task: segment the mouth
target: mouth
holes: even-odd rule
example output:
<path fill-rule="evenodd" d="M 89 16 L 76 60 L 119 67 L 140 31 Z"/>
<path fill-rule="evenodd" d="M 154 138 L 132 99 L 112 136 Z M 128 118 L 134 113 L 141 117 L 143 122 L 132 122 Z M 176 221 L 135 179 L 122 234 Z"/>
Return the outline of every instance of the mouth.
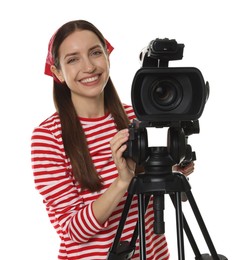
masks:
<path fill-rule="evenodd" d="M 92 83 L 97 81 L 99 79 L 100 75 L 96 75 L 91 77 L 90 77 L 82 79 L 83 80 L 80 80 L 81 83 L 86 84 Z"/>

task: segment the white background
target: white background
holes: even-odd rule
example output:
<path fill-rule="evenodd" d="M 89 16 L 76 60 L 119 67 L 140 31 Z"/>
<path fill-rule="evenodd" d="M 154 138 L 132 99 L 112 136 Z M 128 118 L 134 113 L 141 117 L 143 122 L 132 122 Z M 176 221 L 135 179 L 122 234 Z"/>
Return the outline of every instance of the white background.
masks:
<path fill-rule="evenodd" d="M 1 123 L 0 134 L 1 160 L 0 203 L 1 243 L 0 258 L 7 260 L 22 259 L 51 260 L 56 259 L 59 246 L 59 240 L 46 214 L 42 199 L 34 187 L 30 159 L 30 139 L 33 128 L 54 112 L 52 97 L 52 79 L 43 74 L 48 42 L 55 30 L 65 22 L 76 19 L 85 19 L 94 23 L 115 48 L 111 56 L 111 76 L 123 101 L 130 104 L 130 88 L 134 74 L 140 67 L 138 56 L 141 49 L 154 39 L 167 37 L 185 44 L 183 60 L 174 62 L 174 66 L 194 66 L 200 69 L 205 79 L 209 81 L 211 90 L 209 99 L 200 120 L 200 134 L 189 136 L 189 142 L 197 155 L 196 168 L 190 179 L 192 191 L 218 253 L 226 255 L 229 260 L 248 259 L 248 173 L 248 102 L 249 90 L 248 79 L 249 42 L 248 29 L 249 21 L 247 0 L 202 1 L 198 0 L 112 1 L 73 1 L 14 1 L 8 0 L 0 3 L 1 49 L 1 92 L 0 113 Z M 175 218 L 172 204 L 166 194 L 165 205 L 165 223 L 166 233 L 173 260 L 177 259 Z M 197 242 L 202 253 L 208 252 L 197 225 L 187 203 L 183 207 L 192 230 L 197 237 Z M 164 132 L 150 136 L 151 140 L 161 146 L 166 144 Z M 185 241 L 186 260 L 194 259 L 193 253 L 186 238 Z"/>

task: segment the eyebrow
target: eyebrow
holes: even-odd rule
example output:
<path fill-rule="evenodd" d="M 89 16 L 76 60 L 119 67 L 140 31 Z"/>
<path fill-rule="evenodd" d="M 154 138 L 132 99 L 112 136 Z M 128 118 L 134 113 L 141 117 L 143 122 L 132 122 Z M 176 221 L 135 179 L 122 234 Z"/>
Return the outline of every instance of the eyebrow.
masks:
<path fill-rule="evenodd" d="M 71 52 L 73 53 L 69 53 L 64 56 L 64 60 L 68 57 L 73 56 L 79 54 L 79 52 Z M 101 46 L 102 45 L 98 44 L 96 45 L 95 45 L 89 49 L 89 51 L 93 50 L 93 49 L 101 47 Z"/>

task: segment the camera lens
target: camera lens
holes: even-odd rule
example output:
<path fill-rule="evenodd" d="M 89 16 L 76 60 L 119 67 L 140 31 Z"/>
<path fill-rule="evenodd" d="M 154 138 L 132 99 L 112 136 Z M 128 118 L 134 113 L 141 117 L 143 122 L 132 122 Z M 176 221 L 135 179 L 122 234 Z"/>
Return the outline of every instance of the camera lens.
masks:
<path fill-rule="evenodd" d="M 182 99 L 182 90 L 181 86 L 176 80 L 172 79 L 165 79 L 161 80 L 156 80 L 152 86 L 152 93 L 151 91 L 152 96 L 151 97 L 153 102 L 155 106 L 161 109 L 169 111 L 177 107 L 181 101 Z"/>

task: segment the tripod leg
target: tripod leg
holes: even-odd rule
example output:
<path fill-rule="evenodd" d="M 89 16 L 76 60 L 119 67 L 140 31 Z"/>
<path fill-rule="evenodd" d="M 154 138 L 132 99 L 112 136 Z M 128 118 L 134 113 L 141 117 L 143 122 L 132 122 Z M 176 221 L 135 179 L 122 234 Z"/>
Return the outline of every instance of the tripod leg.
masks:
<path fill-rule="evenodd" d="M 175 204 L 176 214 L 177 234 L 178 246 L 178 256 L 179 260 L 185 260 L 184 247 L 183 229 L 183 218 L 181 200 L 181 192 L 176 192 L 175 195 L 175 200 L 176 206 Z"/>
<path fill-rule="evenodd" d="M 133 178 L 128 190 L 128 194 L 121 217 L 120 221 L 114 241 L 108 253 L 107 260 L 126 260 L 131 259 L 135 251 L 136 247 L 136 241 L 139 233 L 140 239 L 140 251 L 141 259 L 146 260 L 145 234 L 145 226 L 144 215 L 150 200 L 151 195 L 147 194 L 146 195 L 140 194 L 138 196 L 138 220 L 132 237 L 130 242 L 126 241 L 120 241 L 120 240 L 128 214 L 130 206 L 132 202 L 133 197 L 136 191 L 137 178 Z"/>
<path fill-rule="evenodd" d="M 207 245 L 211 254 L 211 256 L 208 254 L 201 254 L 199 250 L 186 220 L 181 208 L 181 197 L 178 192 L 174 193 L 171 193 L 170 197 L 176 209 L 177 213 L 177 223 L 179 223 L 178 232 L 178 236 L 180 243 L 181 241 L 181 237 L 182 235 L 180 226 L 182 225 L 181 220 L 182 217 L 183 221 L 183 226 L 190 243 L 195 254 L 195 259 L 198 260 L 228 260 L 224 255 L 218 254 L 217 253 L 210 237 L 208 231 L 202 218 L 199 210 L 193 196 L 188 183 L 183 175 L 174 175 L 182 180 L 185 188 L 184 187 L 184 192 L 185 192 L 196 219 L 198 223 Z M 179 257 L 183 257 L 180 255 L 182 251 L 184 253 L 181 249 L 181 246 L 179 243 L 178 251 Z M 179 187 L 177 187 L 176 191 L 180 191 Z"/>
<path fill-rule="evenodd" d="M 138 235 L 139 230 L 138 232 L 139 226 L 139 221 L 137 221 L 136 227 L 135 227 L 132 239 L 131 238 L 130 245 L 134 247 L 135 247 L 136 242 Z M 150 195 L 145 195 L 145 212 L 146 210 L 150 200 Z"/>
<path fill-rule="evenodd" d="M 197 245 L 194 238 L 192 233 L 186 220 L 184 215 L 183 213 L 183 218 L 184 228 L 186 235 L 192 248 L 196 258 L 197 259 L 201 257 L 201 254 Z"/>
<path fill-rule="evenodd" d="M 196 259 L 201 256 L 201 254 L 197 245 L 194 238 L 192 233 L 190 229 L 186 219 L 183 213 L 182 212 L 183 222 L 183 226 L 187 237 L 195 255 Z M 174 195 L 170 195 L 172 202 L 176 208 L 175 197 Z"/>
<path fill-rule="evenodd" d="M 206 242 L 211 254 L 213 258 L 213 260 L 218 260 L 220 259 L 217 253 L 213 243 L 207 229 L 202 217 L 199 210 L 197 205 L 195 201 L 191 191 L 187 191 L 189 192 L 186 192 L 188 199 L 194 214 L 201 230 Z"/>
<path fill-rule="evenodd" d="M 133 196 L 133 194 L 128 194 L 121 217 L 117 231 L 111 248 L 110 247 L 109 253 L 107 258 L 108 260 L 117 259 L 117 260 L 124 259 L 128 259 L 125 255 L 123 259 L 119 254 L 120 240 L 122 233 L 127 217 L 132 200 Z M 126 250 L 122 249 L 122 250 L 127 251 L 131 251 L 133 250 L 129 248 Z M 126 244 L 125 247 L 127 247 Z"/>
<path fill-rule="evenodd" d="M 139 231 L 140 255 L 140 260 L 146 260 L 146 253 L 145 236 L 145 223 L 144 219 L 145 209 L 145 205 L 144 194 L 139 193 L 141 194 L 138 195 L 139 211 L 139 218 L 138 222 L 139 224 Z"/>

